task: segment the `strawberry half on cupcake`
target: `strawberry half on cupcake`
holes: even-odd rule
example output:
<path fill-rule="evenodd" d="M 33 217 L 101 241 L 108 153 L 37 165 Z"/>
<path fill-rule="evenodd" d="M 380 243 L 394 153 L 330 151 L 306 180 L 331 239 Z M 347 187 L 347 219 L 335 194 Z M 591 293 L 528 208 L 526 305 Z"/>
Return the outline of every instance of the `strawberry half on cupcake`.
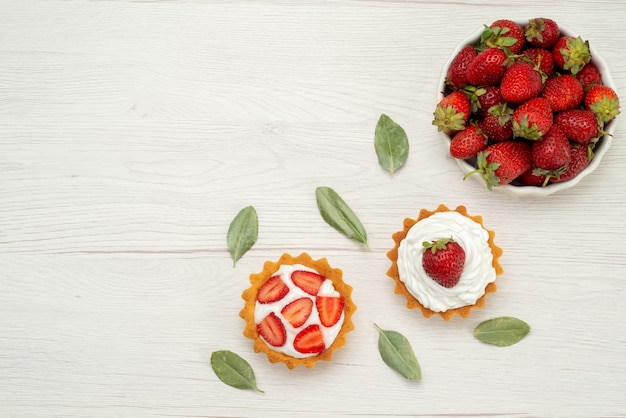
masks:
<path fill-rule="evenodd" d="M 351 300 L 352 287 L 342 281 L 342 270 L 330 266 L 325 258 L 314 260 L 305 252 L 295 257 L 284 253 L 277 262 L 267 261 L 260 273 L 250 275 L 251 286 L 242 293 L 245 304 L 239 315 L 247 322 L 243 335 L 254 340 L 254 352 L 264 352 L 271 363 L 284 362 L 290 370 L 300 365 L 311 369 L 318 360 L 330 361 L 334 350 L 344 345 L 346 334 L 355 328 L 351 318 L 357 307 Z"/>
<path fill-rule="evenodd" d="M 392 235 L 395 245 L 387 254 L 392 264 L 387 273 L 396 283 L 395 293 L 402 295 L 406 298 L 407 307 L 411 309 L 419 308 L 426 318 L 438 313 L 446 321 L 456 315 L 467 318 L 474 307 L 481 307 L 485 305 L 486 294 L 496 292 L 495 279 L 504 271 L 498 262 L 503 250 L 494 243 L 494 232 L 485 228 L 481 216 L 470 216 L 464 206 L 458 206 L 455 210 L 441 205 L 433 211 L 422 209 L 417 219 L 408 218 L 404 220 L 404 228 Z"/>

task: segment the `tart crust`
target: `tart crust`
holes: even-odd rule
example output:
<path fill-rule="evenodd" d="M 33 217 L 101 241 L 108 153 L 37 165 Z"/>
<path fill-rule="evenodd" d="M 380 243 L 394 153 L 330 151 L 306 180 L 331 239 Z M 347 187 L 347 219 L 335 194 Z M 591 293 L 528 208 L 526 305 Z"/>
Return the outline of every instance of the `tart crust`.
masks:
<path fill-rule="evenodd" d="M 487 294 L 496 292 L 496 286 L 495 282 L 490 283 L 485 287 L 485 292 L 474 304 L 461 307 L 440 312 L 436 312 L 425 307 L 415 298 L 411 295 L 404 284 L 400 279 L 398 271 L 397 261 L 398 257 L 398 249 L 411 227 L 421 220 L 433 215 L 438 212 L 456 211 L 462 215 L 467 217 L 478 223 L 488 232 L 489 236 L 488 242 L 493 256 L 492 265 L 495 270 L 497 276 L 502 274 L 503 270 L 498 260 L 502 253 L 502 249 L 494 243 L 495 232 L 484 227 L 481 216 L 470 216 L 467 212 L 466 207 L 461 205 L 452 210 L 441 203 L 433 212 L 425 209 L 420 210 L 419 214 L 417 219 L 404 218 L 404 229 L 391 235 L 396 245 L 386 253 L 392 264 L 386 274 L 396 282 L 394 293 L 402 295 L 406 298 L 406 304 L 409 309 L 420 309 L 424 317 L 428 318 L 438 313 L 443 319 L 447 321 L 457 314 L 466 319 L 470 314 L 472 309 L 476 307 L 484 307 Z"/>
<path fill-rule="evenodd" d="M 352 287 L 342 280 L 342 270 L 330 266 L 326 258 L 314 260 L 306 252 L 294 257 L 284 252 L 277 262 L 265 261 L 262 272 L 250 274 L 250 280 L 251 286 L 242 293 L 245 304 L 239 315 L 247 322 L 242 335 L 254 340 L 254 351 L 265 353 L 271 363 L 283 362 L 289 369 L 293 369 L 300 365 L 312 369 L 318 360 L 330 361 L 335 350 L 345 345 L 345 339 L 347 334 L 355 328 L 351 318 L 357 308 L 351 299 Z M 311 268 L 332 281 L 334 288 L 344 298 L 344 320 L 341 328 L 332 345 L 316 356 L 304 358 L 297 358 L 275 351 L 265 343 L 258 333 L 254 319 L 254 314 L 258 290 L 281 266 L 286 265 L 300 264 Z"/>

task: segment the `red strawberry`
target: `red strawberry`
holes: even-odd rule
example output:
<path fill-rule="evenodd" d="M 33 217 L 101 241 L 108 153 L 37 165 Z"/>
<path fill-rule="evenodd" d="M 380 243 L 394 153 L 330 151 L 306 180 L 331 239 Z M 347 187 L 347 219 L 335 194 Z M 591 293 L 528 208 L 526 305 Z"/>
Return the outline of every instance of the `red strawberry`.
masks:
<path fill-rule="evenodd" d="M 312 311 L 313 302 L 309 297 L 304 297 L 295 300 L 286 305 L 281 311 L 283 318 L 288 322 L 295 328 L 302 326 L 308 319 Z"/>
<path fill-rule="evenodd" d="M 535 66 L 542 72 L 545 78 L 552 76 L 554 72 L 554 62 L 552 54 L 550 50 L 542 48 L 528 48 L 523 51 L 524 55 L 534 62 Z"/>
<path fill-rule="evenodd" d="M 600 72 L 596 66 L 592 62 L 588 62 L 575 76 L 582 85 L 584 90 L 586 90 L 593 85 L 602 85 L 602 77 Z"/>
<path fill-rule="evenodd" d="M 487 139 L 483 133 L 474 125 L 470 125 L 465 129 L 454 134 L 450 143 L 450 153 L 453 158 L 467 159 L 475 157 L 477 153 L 483 150 L 487 145 Z"/>
<path fill-rule="evenodd" d="M 620 113 L 619 108 L 619 99 L 615 91 L 611 87 L 604 85 L 596 85 L 589 88 L 586 92 L 584 98 L 584 107 L 589 110 L 595 113 L 600 122 L 605 123 L 613 119 Z"/>
<path fill-rule="evenodd" d="M 283 346 L 286 341 L 286 331 L 284 325 L 275 313 L 271 312 L 257 325 L 257 331 L 268 344 L 277 347 Z"/>
<path fill-rule="evenodd" d="M 546 133 L 552 125 L 553 121 L 553 115 L 549 103 L 544 99 L 539 97 L 535 97 L 524 103 L 514 110 L 512 124 L 514 136 L 534 140 L 538 139 Z"/>
<path fill-rule="evenodd" d="M 506 103 L 504 103 L 499 105 L 493 106 L 489 109 L 489 112 L 485 118 L 478 122 L 478 126 L 484 135 L 486 135 L 488 139 L 494 142 L 501 142 L 511 138 L 513 135 L 511 118 L 514 111 L 508 107 Z"/>
<path fill-rule="evenodd" d="M 520 61 L 511 65 L 506 71 L 501 81 L 500 88 L 502 97 L 507 101 L 513 103 L 521 103 L 539 95 L 543 86 L 541 75 L 537 72 L 532 64 L 524 61 Z"/>
<path fill-rule="evenodd" d="M 322 352 L 326 348 L 321 328 L 316 323 L 307 327 L 296 335 L 294 342 L 294 347 L 296 351 L 305 354 L 317 354 Z"/>
<path fill-rule="evenodd" d="M 590 61 L 591 56 L 588 42 L 579 37 L 567 36 L 563 36 L 558 39 L 553 48 L 553 54 L 554 62 L 557 67 L 570 72 L 575 75 Z"/>
<path fill-rule="evenodd" d="M 450 136 L 454 132 L 463 130 L 470 114 L 470 102 L 467 96 L 462 91 L 455 91 L 442 98 L 436 107 L 432 124 L 438 127 L 438 131 L 442 131 Z"/>
<path fill-rule="evenodd" d="M 534 167 L 532 167 L 526 171 L 516 178 L 516 182 L 518 182 L 523 185 L 528 186 L 545 186 L 547 182 L 548 177 L 542 171 L 544 170 L 539 169 L 539 170 Z"/>
<path fill-rule="evenodd" d="M 478 112 L 480 105 L 479 100 L 479 96 L 483 95 L 487 91 L 482 87 L 478 87 L 470 85 L 466 85 L 461 91 L 467 96 L 470 102 L 470 118 L 472 113 Z"/>
<path fill-rule="evenodd" d="M 452 61 L 448 69 L 446 81 L 453 89 L 460 89 L 464 87 L 468 84 L 466 75 L 469 64 L 474 60 L 478 53 L 474 47 L 469 45 L 461 49 Z"/>
<path fill-rule="evenodd" d="M 551 129 L 539 140 L 533 141 L 532 146 L 532 160 L 535 167 L 545 170 L 557 170 L 565 166 L 569 163 L 571 158 L 570 147 L 568 139 L 561 129 L 554 124 Z"/>
<path fill-rule="evenodd" d="M 322 325 L 330 327 L 336 324 L 339 320 L 343 312 L 344 306 L 344 301 L 342 297 L 318 296 L 316 299 L 316 305 Z"/>
<path fill-rule="evenodd" d="M 526 41 L 531 45 L 543 48 L 550 48 L 556 43 L 560 36 L 560 31 L 558 25 L 554 20 L 546 18 L 534 18 L 529 20 L 525 28 Z"/>
<path fill-rule="evenodd" d="M 579 109 L 571 109 L 557 113 L 554 118 L 554 124 L 560 127 L 569 140 L 585 145 L 591 143 L 594 139 L 598 138 L 601 133 L 600 127 L 597 119 L 594 113 L 591 111 Z"/>
<path fill-rule="evenodd" d="M 480 94 L 477 95 L 477 108 L 475 112 L 479 117 L 485 117 L 491 107 L 505 102 L 501 95 L 499 86 L 485 86 L 478 90 L 482 90 Z"/>
<path fill-rule="evenodd" d="M 465 178 L 475 173 L 480 173 L 486 182 L 488 189 L 491 190 L 494 186 L 508 184 L 532 166 L 531 146 L 526 141 L 503 141 L 505 142 L 496 143 L 489 146 L 477 155 L 477 169 L 466 174 Z"/>
<path fill-rule="evenodd" d="M 270 277 L 259 289 L 257 295 L 257 302 L 264 304 L 274 302 L 279 300 L 286 296 L 289 291 L 288 287 L 283 281 L 279 275 Z"/>
<path fill-rule="evenodd" d="M 573 109 L 579 106 L 582 101 L 584 93 L 583 87 L 577 79 L 572 74 L 563 74 L 563 75 L 548 79 L 545 83 L 544 88 L 540 96 L 547 100 L 553 112 L 556 112 L 569 109 Z"/>
<path fill-rule="evenodd" d="M 324 276 L 318 274 L 313 272 L 301 270 L 297 270 L 292 273 L 291 278 L 294 284 L 307 293 L 311 295 L 316 296 L 325 280 L 326 280 Z"/>
<path fill-rule="evenodd" d="M 506 56 L 505 52 L 498 48 L 488 48 L 479 53 L 475 59 L 469 64 L 466 75 L 468 83 L 476 86 L 483 85 L 495 85 L 499 84 L 506 69 L 507 56 Z"/>
<path fill-rule="evenodd" d="M 481 35 L 481 39 L 487 47 L 493 47 L 502 49 L 506 48 L 512 53 L 517 53 L 522 50 L 525 44 L 525 36 L 523 27 L 511 20 L 505 19 L 501 19 L 493 22 Z"/>
<path fill-rule="evenodd" d="M 436 282 L 442 286 L 448 288 L 454 287 L 459 281 L 462 274 L 465 261 L 465 251 L 458 243 L 451 239 L 440 239 L 430 242 L 423 242 L 424 250 L 422 261 L 422 265 L 426 273 Z"/>
<path fill-rule="evenodd" d="M 563 173 L 556 177 L 551 177 L 550 182 L 555 183 L 567 181 L 575 177 L 587 167 L 591 160 L 591 152 L 589 146 L 582 146 L 575 144 L 570 144 L 570 152 L 572 156 L 571 160 L 566 169 Z"/>

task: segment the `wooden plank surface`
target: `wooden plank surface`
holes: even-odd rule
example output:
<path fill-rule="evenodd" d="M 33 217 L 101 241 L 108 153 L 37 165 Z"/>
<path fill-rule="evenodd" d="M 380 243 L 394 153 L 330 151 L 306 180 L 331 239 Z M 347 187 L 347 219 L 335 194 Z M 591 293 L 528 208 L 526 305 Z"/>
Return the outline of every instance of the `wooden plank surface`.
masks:
<path fill-rule="evenodd" d="M 462 416 L 529 417 L 623 416 L 626 410 L 626 304 L 626 217 L 624 117 L 617 118 L 613 145 L 597 170 L 574 188 L 545 198 L 520 198 L 485 190 L 476 180 L 464 180 L 431 123 L 441 68 L 458 42 L 484 24 L 500 18 L 550 17 L 583 35 L 607 61 L 619 93 L 626 91 L 625 4 L 621 1 L 550 3 L 539 1 L 483 2 L 395 1 L 63 1 L 14 0 L 0 3 L 0 415 L 4 417 L 314 417 Z M 268 363 L 242 335 L 243 322 L 238 316 L 249 274 L 260 271 L 264 261 L 305 251 L 344 270 L 344 279 L 354 287 L 356 329 L 332 361 L 305 371 Z M 471 214 L 481 214 L 504 252 L 497 293 L 467 319 L 440 320 L 407 310 L 386 274 L 392 233 L 422 208 L 432 209 L 441 203 L 466 206 Z M 315 187 L 332 186 L 355 210 L 369 234 L 369 251 L 325 225 L 316 207 Z M 407 382 L 384 365 L 377 351 L 375 324 L 402 332 L 411 341 L 423 370 L 421 382 Z M 408 163 L 392 177 L 378 166 L 373 146 L 374 126 L 383 112 L 405 128 L 411 147 Z M 212 351 L 232 349 L 251 363 L 264 394 L 230 388 L 218 380 L 208 363 Z M 532 325 L 531 335 L 517 345 L 502 349 L 478 343 L 471 331 L 480 321 L 502 315 L 517 316 Z M 226 246 L 226 230 L 239 208 L 253 204 L 259 215 L 259 240 L 234 268 Z"/>

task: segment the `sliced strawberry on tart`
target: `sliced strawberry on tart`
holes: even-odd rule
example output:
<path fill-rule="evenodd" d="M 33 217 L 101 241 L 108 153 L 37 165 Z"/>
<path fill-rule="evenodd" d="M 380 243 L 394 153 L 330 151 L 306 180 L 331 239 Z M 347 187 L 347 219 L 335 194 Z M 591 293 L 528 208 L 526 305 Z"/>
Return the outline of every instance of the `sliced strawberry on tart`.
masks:
<path fill-rule="evenodd" d="M 306 297 L 302 297 L 291 302 L 284 307 L 281 311 L 282 316 L 290 323 L 293 328 L 298 328 L 304 324 L 309 318 L 312 312 L 313 302 L 310 298 Z"/>
<path fill-rule="evenodd" d="M 239 314 L 246 322 L 244 335 L 254 340 L 254 352 L 264 352 L 271 363 L 284 362 L 291 370 L 301 364 L 311 369 L 318 360 L 331 360 L 333 351 L 345 344 L 345 335 L 354 328 L 351 318 L 356 308 L 351 299 L 352 287 L 343 282 L 341 270 L 330 267 L 326 259 L 313 260 L 308 254 L 304 253 L 296 257 L 284 253 L 277 262 L 265 262 L 263 270 L 259 273 L 250 275 L 251 287 L 243 292 L 242 297 L 246 304 Z"/>

